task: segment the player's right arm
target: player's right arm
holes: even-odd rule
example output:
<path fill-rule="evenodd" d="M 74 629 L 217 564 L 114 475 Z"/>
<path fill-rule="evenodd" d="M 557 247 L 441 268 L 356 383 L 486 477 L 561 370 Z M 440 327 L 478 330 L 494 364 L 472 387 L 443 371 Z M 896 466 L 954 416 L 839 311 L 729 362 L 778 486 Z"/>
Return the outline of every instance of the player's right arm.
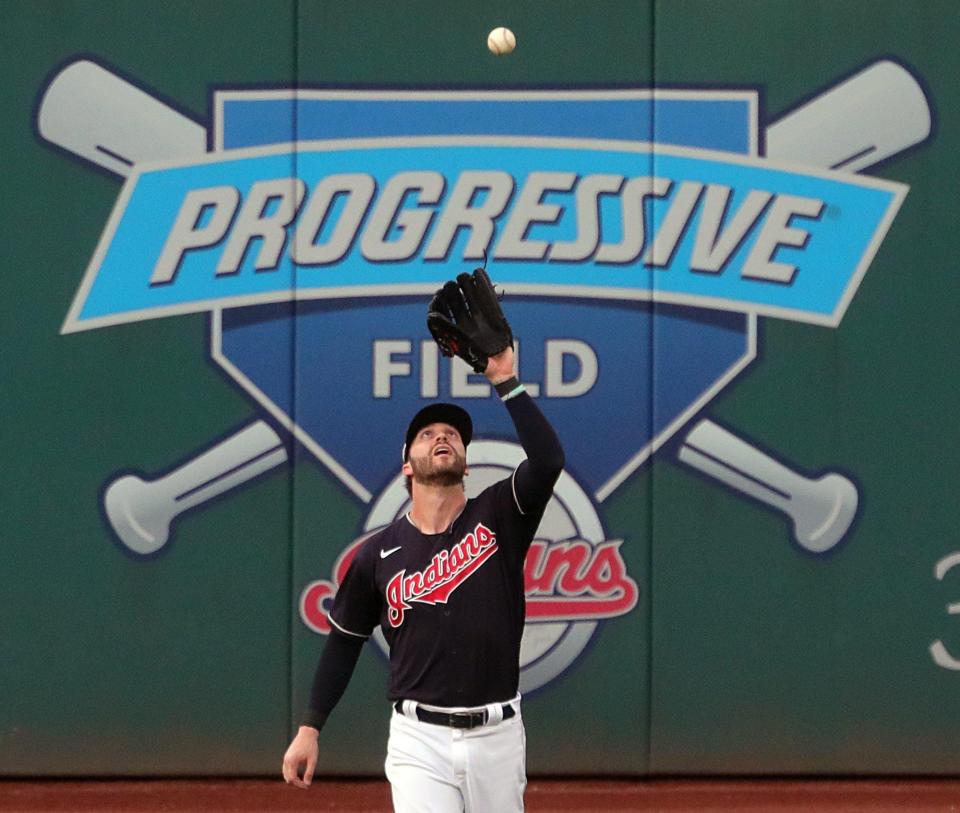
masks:
<path fill-rule="evenodd" d="M 318 741 L 319 733 L 330 714 L 341 698 L 352 676 L 364 644 L 378 621 L 381 603 L 374 581 L 375 552 L 379 549 L 369 544 L 369 539 L 368 544 L 361 548 L 338 589 L 329 617 L 332 627 L 315 672 L 311 690 L 309 707 L 296 734 L 284 756 L 282 770 L 286 782 L 300 788 L 307 788 L 311 784 L 319 753 Z"/>
<path fill-rule="evenodd" d="M 311 690 L 310 705 L 302 724 L 284 756 L 282 770 L 285 782 L 304 789 L 310 786 L 318 758 L 318 735 L 327 718 L 342 696 L 351 678 L 366 638 L 347 634 L 334 628 L 331 632 L 317 666 Z"/>

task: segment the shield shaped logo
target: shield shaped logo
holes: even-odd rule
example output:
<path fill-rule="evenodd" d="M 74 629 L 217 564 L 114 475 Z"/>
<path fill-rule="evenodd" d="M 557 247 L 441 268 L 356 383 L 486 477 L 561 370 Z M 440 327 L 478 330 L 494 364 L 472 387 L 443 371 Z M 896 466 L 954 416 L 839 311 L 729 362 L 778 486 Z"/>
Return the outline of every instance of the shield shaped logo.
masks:
<path fill-rule="evenodd" d="M 600 518 L 581 484 L 600 502 L 755 357 L 755 315 L 638 300 L 629 289 L 622 298 L 575 296 L 546 289 L 510 299 L 508 311 L 518 333 L 521 370 L 538 372 L 526 385 L 549 403 L 548 411 L 564 441 L 576 480 L 568 473 L 558 485 L 528 562 L 528 613 L 521 655 L 521 688 L 526 694 L 544 685 L 568 668 L 586 647 L 600 620 L 631 611 L 639 598 L 635 582 L 627 576 L 618 548 L 607 543 Z M 522 457 L 522 450 L 495 439 L 511 437 L 508 418 L 480 379 L 440 364 L 432 342 L 423 340 L 424 297 L 386 296 L 339 298 L 225 309 L 213 318 L 213 354 L 264 406 L 294 427 L 298 438 L 363 502 L 375 501 L 364 525 L 368 531 L 400 517 L 409 506 L 391 455 L 409 417 L 428 398 L 468 398 L 480 441 L 471 445 L 472 488 L 509 473 Z M 537 135 L 648 142 L 658 133 L 678 146 L 695 146 L 750 153 L 756 150 L 756 98 L 750 92 L 713 98 L 708 94 L 688 92 L 655 96 L 647 91 L 613 93 L 515 93 L 505 100 L 493 93 L 380 94 L 300 93 L 285 97 L 230 93 L 217 100 L 223 149 L 330 139 L 419 136 L 511 136 L 521 145 Z M 310 628 L 326 632 L 323 612 L 337 585 L 320 580 L 304 588 L 300 613 Z M 585 584 L 562 586 L 549 562 L 582 551 L 575 565 Z M 618 579 L 590 585 L 591 563 L 605 557 Z M 461 234 L 445 254 L 468 255 L 470 234 Z M 448 263 L 436 263 L 437 286 L 451 274 Z M 610 228 L 609 242 L 623 241 L 624 224 Z M 403 229 L 396 215 L 391 237 L 402 241 Z M 474 155 L 458 171 L 481 168 Z M 645 161 L 651 178 L 655 172 L 655 154 Z M 412 158 L 408 173 L 425 167 Z M 588 278 L 590 262 L 576 272 Z M 658 370 L 683 371 L 665 378 Z M 344 215 L 331 206 L 330 218 Z M 335 570 L 350 564 L 348 554 Z"/>
<path fill-rule="evenodd" d="M 526 381 L 546 400 L 579 479 L 598 500 L 604 499 L 755 357 L 755 315 L 656 302 L 656 269 L 641 270 L 642 283 L 586 296 L 595 256 L 559 267 L 566 279 L 550 283 L 551 265 L 534 295 L 524 279 L 511 284 L 511 264 L 504 267 L 494 259 L 490 270 L 509 295 L 509 314 L 518 334 L 522 372 L 537 372 Z M 469 397 L 480 437 L 510 437 L 509 420 L 478 379 L 456 385 L 438 365 L 433 349 L 421 345 L 424 297 L 408 298 L 387 291 L 385 296 L 322 299 L 270 307 L 230 308 L 217 313 L 213 323 L 213 355 L 269 410 L 295 426 L 297 437 L 361 499 L 367 502 L 396 472 L 383 461 L 424 399 Z M 703 148 L 751 155 L 757 148 L 757 103 L 755 93 L 657 92 L 641 91 L 388 93 L 384 92 L 299 91 L 295 94 L 230 92 L 216 95 L 220 151 L 273 144 L 393 137 L 399 149 L 405 137 L 509 137 L 519 146 L 547 136 Z M 462 227 L 439 261 L 423 261 L 437 288 L 450 275 L 452 258 L 469 257 L 471 230 Z M 481 156 L 466 152 L 453 172 L 482 170 Z M 611 422 L 617 425 L 617 443 L 598 443 L 589 426 L 601 434 Z M 622 242 L 624 227 L 612 216 L 607 243 Z M 655 151 L 640 161 L 649 178 L 657 173 Z M 424 170 L 424 156 L 409 156 L 406 172 Z M 402 241 L 404 229 L 396 216 L 388 240 Z M 386 385 L 377 392 L 371 383 L 388 368 Z M 610 208 L 612 195 L 598 196 L 596 206 Z M 411 200 L 404 211 L 428 211 Z M 330 220 L 342 214 L 331 205 Z M 345 422 L 364 431 L 345 431 Z"/>

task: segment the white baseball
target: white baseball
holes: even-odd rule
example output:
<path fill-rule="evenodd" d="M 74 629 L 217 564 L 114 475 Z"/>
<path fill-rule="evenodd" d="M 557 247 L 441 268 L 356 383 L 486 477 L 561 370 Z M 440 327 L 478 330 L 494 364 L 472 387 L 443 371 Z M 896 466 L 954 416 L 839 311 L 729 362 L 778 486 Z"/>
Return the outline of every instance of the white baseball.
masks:
<path fill-rule="evenodd" d="M 516 38 L 513 32 L 508 28 L 500 26 L 494 29 L 488 34 L 487 41 L 487 47 L 494 55 L 503 55 L 511 53 L 516 48 Z"/>

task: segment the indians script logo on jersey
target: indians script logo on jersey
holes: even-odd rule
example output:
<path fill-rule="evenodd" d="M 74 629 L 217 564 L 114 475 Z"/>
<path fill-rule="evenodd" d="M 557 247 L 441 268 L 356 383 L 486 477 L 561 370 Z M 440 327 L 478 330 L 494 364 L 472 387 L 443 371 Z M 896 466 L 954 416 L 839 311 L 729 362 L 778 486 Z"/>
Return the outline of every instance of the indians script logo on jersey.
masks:
<path fill-rule="evenodd" d="M 411 608 L 410 602 L 429 604 L 446 603 L 450 595 L 488 560 L 498 550 L 495 534 L 481 523 L 476 528 L 448 550 L 438 552 L 424 570 L 407 575 L 403 569 L 390 578 L 386 588 L 389 624 L 395 628 L 402 626 L 405 611 Z"/>
<path fill-rule="evenodd" d="M 596 544 L 580 539 L 551 542 L 541 537 L 532 543 L 525 561 L 524 577 L 527 622 L 566 622 L 613 617 L 624 614 L 636 606 L 639 594 L 635 581 L 628 576 L 620 548 L 622 540 L 606 541 Z M 401 625 L 410 601 L 432 604 L 446 602 L 452 592 L 480 567 L 497 549 L 495 534 L 479 523 L 477 529 L 449 550 L 438 553 L 424 571 L 407 574 L 403 569 L 392 577 L 387 587 L 388 618 L 393 628 Z M 301 616 L 310 628 L 324 634 L 330 633 L 331 626 L 325 610 L 335 594 L 356 554 L 371 534 L 366 534 L 348 546 L 335 564 L 333 582 L 321 580 L 308 585 L 300 598 Z M 552 525 L 549 514 L 541 526 L 541 533 Z"/>
<path fill-rule="evenodd" d="M 860 490 L 850 475 L 821 470 L 844 461 L 786 461 L 760 448 L 738 428 L 720 425 L 706 413 L 711 401 L 757 360 L 759 319 L 786 319 L 837 329 L 908 191 L 904 185 L 862 173 L 928 138 L 931 117 L 921 84 L 898 63 L 883 59 L 845 76 L 774 121 L 765 116 L 757 89 L 391 90 L 321 89 L 216 91 L 207 121 L 183 114 L 97 62 L 80 58 L 54 76 L 36 108 L 39 137 L 125 181 L 63 326 L 64 334 L 198 311 L 210 313 L 210 356 L 261 408 L 249 423 L 161 476 L 116 475 L 104 485 L 103 511 L 123 549 L 146 559 L 163 551 L 182 515 L 289 460 L 291 438 L 348 491 L 360 511 L 359 536 L 401 517 L 408 502 L 395 454 L 410 416 L 427 401 L 450 398 L 467 406 L 475 421 L 467 492 L 508 476 L 523 457 L 505 410 L 482 377 L 441 357 L 424 327 L 425 304 L 439 283 L 487 259 L 515 332 L 520 375 L 563 439 L 568 462 L 526 562 L 527 621 L 521 654 L 521 688 L 544 686 L 579 658 L 599 624 L 633 611 L 640 592 L 628 571 L 644 567 L 651 528 L 643 523 L 608 534 L 599 510 L 660 449 L 696 474 L 782 514 L 799 556 L 824 554 L 851 536 Z M 492 551 L 475 538 L 471 547 L 393 583 L 391 609 L 398 624 L 414 601 L 442 600 Z M 318 633 L 353 546 L 320 537 L 317 566 L 333 575 L 302 578 L 301 619 Z"/>

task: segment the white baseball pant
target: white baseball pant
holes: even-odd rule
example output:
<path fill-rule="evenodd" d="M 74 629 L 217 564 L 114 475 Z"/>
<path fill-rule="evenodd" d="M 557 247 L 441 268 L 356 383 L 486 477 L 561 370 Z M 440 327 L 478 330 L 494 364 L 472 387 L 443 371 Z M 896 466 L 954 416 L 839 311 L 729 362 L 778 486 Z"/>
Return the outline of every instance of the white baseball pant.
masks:
<path fill-rule="evenodd" d="M 403 714 L 396 711 L 392 714 L 385 766 L 387 778 L 390 782 L 395 813 L 521 813 L 524 809 L 523 796 L 526 785 L 525 762 L 525 735 L 518 698 L 510 703 L 516 712 L 514 717 L 502 721 L 502 704 L 488 705 L 488 723 L 474 729 L 459 729 L 420 721 L 415 715 L 415 704 L 405 701 Z M 442 710 L 433 706 L 425 706 L 431 710 Z M 464 709 L 443 709 L 443 711 L 460 711 Z"/>

